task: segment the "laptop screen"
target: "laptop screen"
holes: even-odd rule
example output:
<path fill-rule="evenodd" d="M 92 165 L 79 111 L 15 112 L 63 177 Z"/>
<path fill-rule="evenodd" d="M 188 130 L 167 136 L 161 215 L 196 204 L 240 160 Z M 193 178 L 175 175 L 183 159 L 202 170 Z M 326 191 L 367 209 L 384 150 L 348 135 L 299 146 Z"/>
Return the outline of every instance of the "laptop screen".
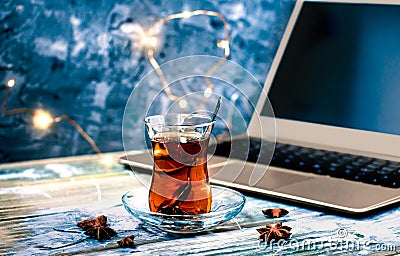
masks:
<path fill-rule="evenodd" d="M 277 118 L 322 124 L 391 134 L 400 135 L 400 6 L 394 5 L 365 4 L 327 3 L 305 2 L 300 13 L 273 81 L 269 93 L 269 97 Z"/>

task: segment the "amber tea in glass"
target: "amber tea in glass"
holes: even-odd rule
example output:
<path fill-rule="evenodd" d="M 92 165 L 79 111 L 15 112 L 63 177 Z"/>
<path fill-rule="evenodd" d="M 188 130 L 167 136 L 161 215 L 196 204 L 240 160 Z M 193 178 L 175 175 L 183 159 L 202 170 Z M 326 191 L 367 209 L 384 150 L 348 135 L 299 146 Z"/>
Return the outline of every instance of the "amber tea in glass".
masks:
<path fill-rule="evenodd" d="M 210 121 L 210 117 L 201 115 L 187 114 L 173 114 L 169 115 L 160 115 L 147 117 L 145 120 L 147 129 L 152 145 L 154 164 L 151 184 L 149 194 L 149 206 L 151 211 L 169 214 L 200 214 L 209 212 L 211 208 L 212 196 L 207 167 L 207 148 L 209 139 L 214 122 Z"/>

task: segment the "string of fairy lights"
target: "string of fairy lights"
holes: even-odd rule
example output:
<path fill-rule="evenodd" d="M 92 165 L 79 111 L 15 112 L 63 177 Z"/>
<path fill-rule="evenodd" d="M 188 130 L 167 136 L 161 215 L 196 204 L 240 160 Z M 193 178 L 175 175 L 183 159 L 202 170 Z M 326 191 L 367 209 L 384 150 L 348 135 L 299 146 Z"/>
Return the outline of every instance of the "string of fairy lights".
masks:
<path fill-rule="evenodd" d="M 98 147 L 95 142 L 82 128 L 77 122 L 68 115 L 64 114 L 54 117 L 48 112 L 42 109 L 19 108 L 8 110 L 6 109 L 6 105 L 7 99 L 11 89 L 16 85 L 16 78 L 9 79 L 6 84 L 6 91 L 4 95 L 1 107 L 1 113 L 3 116 L 10 115 L 23 114 L 27 114 L 32 115 L 32 123 L 34 127 L 40 130 L 46 130 L 51 127 L 52 123 L 58 123 L 64 120 L 68 121 L 75 129 L 91 146 L 100 158 L 100 162 L 107 167 L 113 165 L 113 158 L 110 156 L 104 156 L 102 152 Z"/>
<path fill-rule="evenodd" d="M 224 55 L 216 64 L 209 69 L 205 76 L 205 80 L 207 87 L 204 92 L 204 99 L 211 96 L 214 84 L 210 82 L 209 77 L 226 61 L 230 54 L 230 27 L 223 15 L 219 12 L 204 10 L 197 10 L 193 11 L 185 11 L 169 15 L 165 18 L 158 18 L 146 32 L 141 27 L 138 36 L 137 32 L 129 35 L 131 40 L 134 40 L 141 50 L 147 50 L 147 56 L 152 66 L 157 73 L 163 85 L 163 89 L 170 100 L 175 101 L 179 100 L 179 106 L 184 109 L 187 103 L 184 99 L 181 99 L 173 94 L 158 62 L 154 56 L 155 52 L 159 46 L 159 36 L 163 26 L 169 21 L 177 19 L 187 19 L 194 16 L 203 15 L 219 18 L 222 22 L 225 30 L 225 38 L 217 41 L 217 47 L 224 49 Z M 113 166 L 114 160 L 112 156 L 105 156 L 96 144 L 94 140 L 87 134 L 77 122 L 68 115 L 64 114 L 57 116 L 53 116 L 47 111 L 43 109 L 18 108 L 7 110 L 6 104 L 10 91 L 17 83 L 16 78 L 11 78 L 6 83 L 6 89 L 1 106 L 1 114 L 5 116 L 9 115 L 28 114 L 32 116 L 32 124 L 36 129 L 43 130 L 49 129 L 54 123 L 58 123 L 64 120 L 68 122 L 90 145 L 100 158 L 100 163 L 108 167 Z M 127 32 L 134 32 L 126 27 L 121 29 Z"/>
<path fill-rule="evenodd" d="M 172 14 L 164 18 L 158 18 L 146 32 L 141 27 L 131 26 L 127 24 L 120 29 L 128 34 L 138 47 L 147 51 L 147 56 L 151 64 L 157 73 L 163 85 L 163 89 L 171 101 L 175 101 L 179 100 L 179 106 L 184 109 L 187 104 L 186 99 L 181 99 L 173 94 L 170 89 L 167 81 L 159 64 L 154 56 L 155 51 L 159 45 L 159 36 L 163 27 L 171 20 L 180 19 L 187 19 L 194 16 L 204 15 L 206 16 L 217 17 L 223 24 L 225 32 L 225 38 L 217 41 L 217 47 L 224 49 L 224 55 L 215 65 L 211 67 L 205 75 L 205 80 L 207 87 L 204 92 L 203 102 L 199 105 L 201 109 L 204 104 L 204 100 L 211 96 L 214 85 L 209 79 L 212 74 L 226 61 L 230 54 L 230 27 L 223 15 L 220 13 L 215 11 L 201 10 L 197 10 L 193 11 L 184 11 L 180 13 Z"/>

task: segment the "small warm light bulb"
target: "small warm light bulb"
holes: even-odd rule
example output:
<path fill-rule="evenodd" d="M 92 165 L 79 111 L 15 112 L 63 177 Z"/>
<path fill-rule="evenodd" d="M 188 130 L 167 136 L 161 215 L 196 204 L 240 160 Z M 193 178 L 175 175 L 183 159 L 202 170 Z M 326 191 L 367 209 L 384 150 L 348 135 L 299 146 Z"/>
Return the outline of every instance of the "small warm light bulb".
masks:
<path fill-rule="evenodd" d="M 33 126 L 41 130 L 45 130 L 50 127 L 50 126 L 53 122 L 54 121 L 52 116 L 47 112 L 43 110 L 37 110 L 34 115 L 33 118 Z"/>
<path fill-rule="evenodd" d="M 207 88 L 204 92 L 204 97 L 209 98 L 212 94 L 212 89 L 211 88 Z"/>
<path fill-rule="evenodd" d="M 11 79 L 7 81 L 7 86 L 11 88 L 12 87 L 15 85 L 16 81 L 14 78 Z"/>
<path fill-rule="evenodd" d="M 152 36 L 149 41 L 149 45 L 153 48 L 155 48 L 157 46 L 158 40 L 156 36 Z"/>
<path fill-rule="evenodd" d="M 189 11 L 183 11 L 182 14 L 183 19 L 184 18 L 188 18 L 192 16 L 191 12 Z"/>
<path fill-rule="evenodd" d="M 142 46 L 148 48 L 155 48 L 157 46 L 158 42 L 158 38 L 155 36 L 150 36 L 146 34 L 144 34 L 141 39 L 140 41 Z"/>
<path fill-rule="evenodd" d="M 113 166 L 114 162 L 114 158 L 112 156 L 108 155 L 109 156 L 103 156 L 100 161 L 101 164 L 108 168 Z"/>
<path fill-rule="evenodd" d="M 179 101 L 179 104 L 180 108 L 184 109 L 184 107 L 185 109 L 187 105 L 187 101 L 184 99 L 183 99 Z"/>
<path fill-rule="evenodd" d="M 217 45 L 217 47 L 224 49 L 224 53 L 225 55 L 229 55 L 230 53 L 229 40 L 223 39 L 225 40 L 218 40 Z"/>
<path fill-rule="evenodd" d="M 229 47 L 229 41 L 227 40 L 218 40 L 217 45 L 220 49 L 221 48 L 225 49 Z"/>

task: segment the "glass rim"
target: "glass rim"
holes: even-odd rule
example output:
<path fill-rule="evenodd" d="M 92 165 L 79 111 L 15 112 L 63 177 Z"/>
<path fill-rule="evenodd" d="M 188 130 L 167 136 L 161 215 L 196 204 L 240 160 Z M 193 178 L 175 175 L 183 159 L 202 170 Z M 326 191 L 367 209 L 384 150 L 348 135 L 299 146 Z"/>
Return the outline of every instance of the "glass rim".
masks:
<path fill-rule="evenodd" d="M 199 127 L 208 126 L 213 124 L 216 122 L 215 120 L 211 121 L 211 116 L 206 115 L 202 114 L 183 114 L 179 113 L 173 114 L 160 114 L 148 116 L 144 118 L 144 123 L 152 126 L 163 127 Z M 184 118 L 188 116 L 199 117 L 200 117 L 208 119 L 208 121 L 203 123 L 204 122 L 197 124 L 185 124 L 187 125 L 181 124 L 169 124 L 151 123 L 149 119 L 151 118 L 162 117 L 166 117 L 168 116 L 183 116 Z"/>

